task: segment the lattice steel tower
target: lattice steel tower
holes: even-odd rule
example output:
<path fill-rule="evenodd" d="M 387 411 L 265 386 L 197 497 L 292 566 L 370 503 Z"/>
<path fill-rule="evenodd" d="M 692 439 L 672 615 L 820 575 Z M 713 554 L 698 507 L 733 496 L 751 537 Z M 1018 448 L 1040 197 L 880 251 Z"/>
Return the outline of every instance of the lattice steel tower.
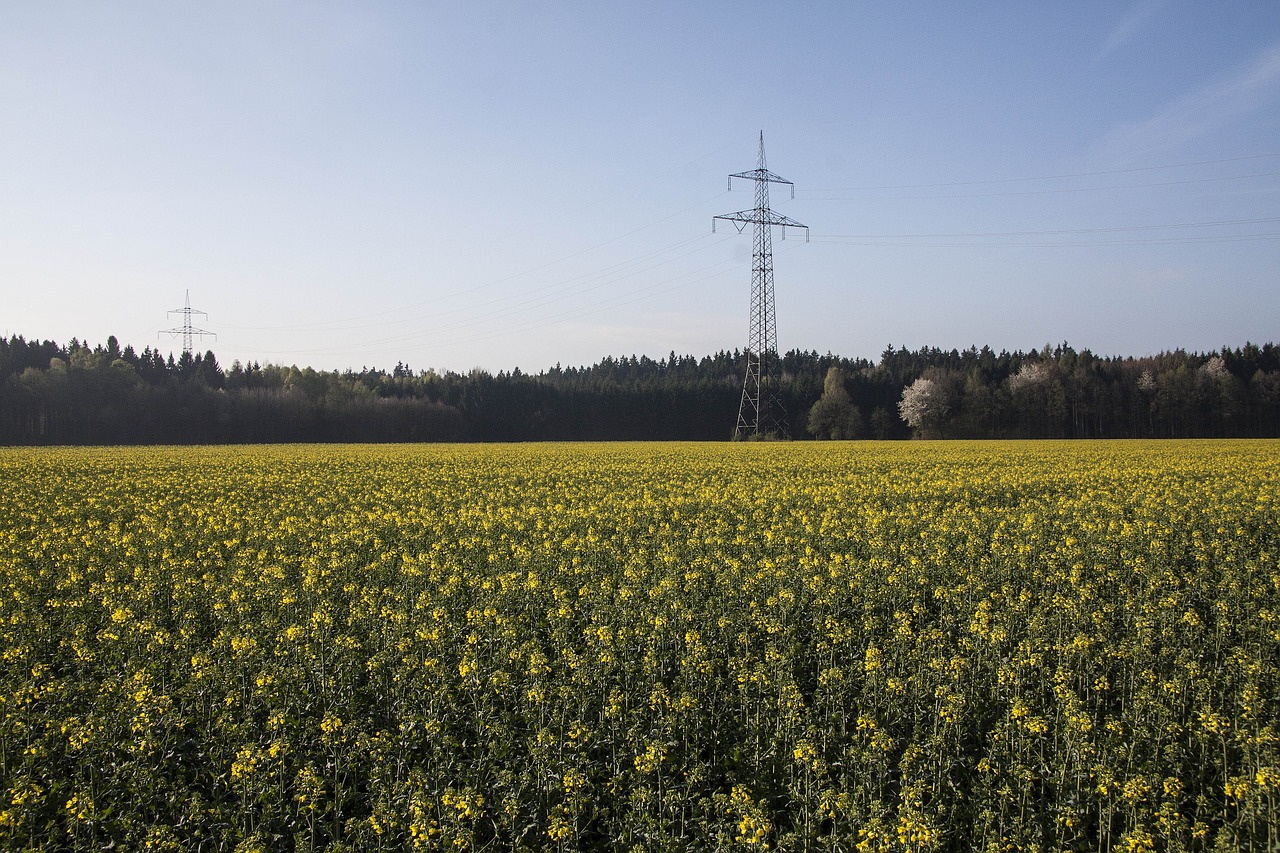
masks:
<path fill-rule="evenodd" d="M 212 336 L 216 341 L 216 333 L 200 329 L 193 328 L 192 321 L 192 315 L 198 314 L 208 317 L 206 312 L 190 308 L 189 288 L 186 292 L 184 307 L 180 309 L 175 309 L 168 312 L 169 315 L 176 314 L 183 314 L 183 325 L 178 328 L 163 330 L 158 334 L 168 334 L 174 337 L 181 335 L 183 344 L 183 353 L 192 353 L 194 337 Z"/>
<path fill-rule="evenodd" d="M 769 210 L 769 183 L 791 185 L 794 199 L 794 184 L 767 170 L 763 137 L 761 131 L 757 169 L 729 175 L 730 191 L 733 177 L 756 181 L 755 209 L 712 217 L 714 233 L 716 220 L 726 220 L 734 223 L 740 233 L 748 223 L 754 224 L 751 300 L 747 363 L 735 438 L 766 435 L 789 437 L 783 408 L 778 398 L 779 367 L 771 242 L 772 226 L 781 226 L 784 240 L 786 227 L 804 228 L 808 239 L 808 226 Z"/>

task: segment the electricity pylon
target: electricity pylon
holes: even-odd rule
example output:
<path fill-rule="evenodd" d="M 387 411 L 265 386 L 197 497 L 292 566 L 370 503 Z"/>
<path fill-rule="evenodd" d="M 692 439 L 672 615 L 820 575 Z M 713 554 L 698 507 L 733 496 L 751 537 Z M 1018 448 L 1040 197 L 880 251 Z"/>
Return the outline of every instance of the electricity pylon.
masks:
<path fill-rule="evenodd" d="M 166 315 L 183 314 L 183 325 L 179 328 L 163 330 L 158 334 L 168 334 L 172 336 L 182 335 L 183 353 L 192 353 L 193 337 L 211 336 L 216 340 L 216 333 L 201 329 L 192 328 L 192 315 L 198 314 L 208 317 L 206 312 L 195 310 L 190 307 L 189 288 L 186 292 L 184 308 L 170 310 Z"/>
<path fill-rule="evenodd" d="M 756 181 L 756 208 L 713 217 L 713 233 L 717 219 L 733 222 L 740 233 L 748 223 L 754 224 L 751 300 L 747 362 L 735 438 L 766 435 L 789 437 L 784 411 L 778 396 L 779 368 L 771 240 L 772 226 L 781 226 L 784 240 L 787 227 L 804 228 L 808 239 L 808 226 L 769 210 L 769 183 L 791 185 L 794 199 L 794 184 L 767 170 L 763 137 L 761 131 L 757 169 L 729 175 L 729 190 L 734 178 Z"/>

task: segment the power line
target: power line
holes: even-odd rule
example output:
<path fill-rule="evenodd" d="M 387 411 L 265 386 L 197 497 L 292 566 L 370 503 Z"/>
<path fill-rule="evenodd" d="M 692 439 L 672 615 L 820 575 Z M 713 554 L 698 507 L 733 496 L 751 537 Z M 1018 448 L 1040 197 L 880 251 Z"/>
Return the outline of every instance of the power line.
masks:
<path fill-rule="evenodd" d="M 380 340 L 374 343 L 394 343 L 417 339 L 426 336 L 473 326 L 487 320 L 531 308 L 539 308 L 593 291 L 701 252 L 725 240 L 721 240 L 702 246 L 669 259 L 658 262 L 646 267 L 611 278 L 603 278 L 604 272 L 581 277 L 593 282 L 573 290 L 525 299 L 517 302 L 504 304 L 485 313 L 473 315 L 463 320 L 416 331 L 412 334 L 396 338 Z"/>
<path fill-rule="evenodd" d="M 507 315 L 543 307 L 608 286 L 704 251 L 732 239 L 727 236 L 671 258 L 657 262 L 646 267 L 607 278 L 607 270 L 578 277 L 593 282 L 568 292 L 548 294 L 540 297 L 532 297 L 516 303 L 507 302 L 489 311 L 450 322 L 415 330 L 411 333 L 368 340 L 343 346 L 320 349 L 275 351 L 299 355 L 310 354 L 326 354 L 355 351 L 374 346 L 401 344 L 417 345 L 423 339 L 475 326 L 487 320 L 500 319 Z M 729 263 L 723 260 L 659 282 L 660 284 Z M 679 245 L 704 239 L 706 235 L 682 241 Z M 614 266 L 627 266 L 645 258 L 643 257 Z M 508 330 L 494 335 L 509 334 Z"/>
<path fill-rule="evenodd" d="M 554 325 L 563 320 L 589 316 L 635 303 L 723 276 L 729 271 L 722 270 L 685 281 L 690 276 L 725 265 L 726 261 L 718 262 L 644 286 L 628 293 L 619 294 L 517 326 L 512 326 L 464 338 L 437 341 L 433 341 L 427 346 L 438 347 L 461 345 L 536 330 Z M 778 250 L 777 254 L 784 254 L 795 249 L 801 248 L 803 244 L 795 244 Z M 740 266 L 739 262 L 734 262 L 734 266 Z"/>
<path fill-rule="evenodd" d="M 1122 240 L 1069 241 L 1046 242 L 960 243 L 905 243 L 871 239 L 825 239 L 816 236 L 812 242 L 819 243 L 896 248 L 1040 248 L 1162 245 L 1200 244 L 1280 240 L 1280 232 L 1236 235 L 1212 235 Z"/>
<path fill-rule="evenodd" d="M 546 328 L 565 320 L 589 316 L 635 303 L 725 275 L 726 269 L 686 281 L 681 280 L 702 272 L 724 266 L 724 260 L 691 271 L 647 285 L 629 293 L 616 295 L 516 326 L 511 326 L 465 338 L 442 341 L 433 341 L 429 346 L 452 346 L 486 340 Z"/>
<path fill-rule="evenodd" d="M 1089 228 L 1019 231 L 1002 231 L 980 232 L 876 234 L 858 235 L 816 235 L 812 239 L 819 242 L 836 238 L 861 239 L 916 239 L 982 237 L 1046 236 L 1143 231 L 1219 227 L 1223 226 L 1280 222 L 1280 217 L 1264 217 L 1258 218 L 1223 220 L 1201 222 L 1122 226 L 1109 226 Z"/>
<path fill-rule="evenodd" d="M 429 299 L 339 320 L 326 320 L 312 323 L 265 327 L 257 326 L 229 326 L 225 328 L 246 331 L 343 331 L 354 328 L 366 328 L 405 322 L 404 313 L 416 309 L 435 305 L 439 300 Z M 471 295 L 549 268 L 604 247 L 703 206 L 727 193 L 721 192 L 687 207 L 592 245 L 535 266 L 452 293 L 454 297 Z M 349 326 L 349 322 L 382 317 L 389 315 L 398 315 L 395 320 L 358 327 Z M 678 247 L 699 238 L 691 238 L 680 241 L 665 248 L 645 253 L 640 259 Z M 630 261 L 619 262 L 616 266 L 634 262 Z M 464 309 L 452 309 L 450 314 Z"/>
<path fill-rule="evenodd" d="M 464 337 L 446 339 L 433 337 L 430 341 L 414 343 L 415 348 L 439 348 L 493 339 L 549 327 L 563 320 L 586 316 L 637 302 L 725 275 L 728 270 L 723 269 L 686 281 L 691 276 L 728 265 L 741 266 L 739 261 L 721 260 L 696 269 L 660 280 L 631 291 L 606 297 L 597 301 L 567 309 L 558 313 Z M 348 347 L 302 350 L 278 350 L 268 351 L 276 354 L 302 355 L 336 354 L 397 341 L 381 340 Z M 732 237 L 724 237 L 714 245 L 728 241 Z M 466 328 L 456 324 L 453 329 Z"/>
<path fill-rule="evenodd" d="M 1198 184 L 1278 176 L 1280 171 L 1240 175 L 1121 185 L 1055 188 L 985 193 L 961 193 L 926 195 L 896 196 L 841 196 L 809 197 L 809 201 L 883 201 L 906 200 L 962 199 L 1025 196 L 1121 190 Z"/>
<path fill-rule="evenodd" d="M 507 319 L 575 298 L 700 252 L 722 240 L 636 269 L 641 265 L 703 238 L 690 238 L 596 270 L 529 289 L 513 298 L 503 298 L 431 312 L 436 325 L 407 334 L 387 336 L 357 344 L 322 349 L 281 351 L 299 354 L 348 352 L 392 344 L 408 344 L 415 349 L 457 345 L 554 325 L 562 319 L 598 313 L 689 285 L 688 277 L 722 266 L 721 262 L 541 317 L 527 317 L 508 324 Z M 1044 248 L 1234 242 L 1280 239 L 1278 233 L 1184 234 L 1144 237 L 1142 232 L 1175 231 L 1266 224 L 1280 221 L 1280 217 L 1146 225 L 1124 225 L 1043 230 L 933 233 L 813 235 L 816 243 L 907 248 Z M 1280 157 L 1274 153 L 1156 166 L 1028 177 L 939 183 L 818 189 L 801 193 L 803 197 L 821 201 L 856 200 L 852 197 L 813 198 L 812 194 L 993 185 L 1148 172 Z M 1030 189 L 987 193 L 970 193 L 866 198 L 878 201 L 914 198 L 972 198 L 1113 190 L 1209 183 L 1276 176 L 1279 172 L 1104 186 Z M 449 298 L 474 294 L 574 259 L 702 206 L 725 193 L 717 195 L 596 244 L 501 278 L 449 293 Z M 271 329 L 322 330 L 340 332 L 387 327 L 415 320 L 403 315 L 414 309 L 437 304 L 434 299 L 354 317 Z M 750 180 L 767 173 L 766 182 L 790 183 L 764 170 L 762 136 L 760 169 L 731 176 Z M 713 218 L 734 221 L 741 231 L 749 221 L 758 224 L 750 210 Z M 767 209 L 767 191 L 765 205 L 772 225 L 804 227 Z M 356 325 L 351 322 L 393 315 L 396 319 Z M 490 332 L 481 327 L 496 319 L 503 327 Z M 1072 239 L 1068 238 L 1115 235 L 1117 239 Z M 724 274 L 715 272 L 692 281 L 704 281 Z M 438 322 L 447 315 L 462 315 L 452 321 Z M 764 311 L 770 321 L 776 318 L 771 310 Z M 753 252 L 753 291 L 756 264 Z"/>
<path fill-rule="evenodd" d="M 1261 154 L 1156 166 L 1137 167 L 1122 169 L 1009 178 L 895 185 L 872 185 L 838 188 L 811 188 L 807 190 L 800 190 L 801 194 L 825 192 L 854 192 L 895 189 L 919 189 L 1024 182 L 1110 175 L 1193 167 L 1280 157 L 1280 153 Z"/>
<path fill-rule="evenodd" d="M 527 290 L 526 293 L 536 293 L 567 288 L 575 282 L 597 278 L 610 272 L 639 264 L 652 258 L 658 257 L 687 245 L 705 239 L 702 235 L 690 238 L 686 238 L 671 244 L 607 266 L 563 279 L 556 279 L 546 284 Z M 395 311 L 399 316 L 392 320 L 354 325 L 346 324 L 339 327 L 319 330 L 324 331 L 352 331 L 366 329 L 373 329 L 418 322 L 418 316 L 403 316 L 413 305 Z M 433 313 L 434 318 L 462 313 L 472 309 L 477 306 L 471 305 L 439 310 Z M 314 326 L 288 327 L 283 329 L 256 327 L 230 327 L 235 328 L 262 331 L 304 331 L 322 324 L 314 324 Z M 387 310 L 368 315 L 364 315 L 364 319 L 394 312 Z M 325 321 L 324 325 L 331 327 L 340 321 Z M 479 305 L 496 304 L 501 300 L 490 300 Z M 484 285 L 473 289 L 473 293 L 490 285 Z M 677 257 L 687 256 L 683 254 Z M 351 319 L 363 319 L 359 317 Z M 424 305 L 429 303 L 418 303 Z"/>

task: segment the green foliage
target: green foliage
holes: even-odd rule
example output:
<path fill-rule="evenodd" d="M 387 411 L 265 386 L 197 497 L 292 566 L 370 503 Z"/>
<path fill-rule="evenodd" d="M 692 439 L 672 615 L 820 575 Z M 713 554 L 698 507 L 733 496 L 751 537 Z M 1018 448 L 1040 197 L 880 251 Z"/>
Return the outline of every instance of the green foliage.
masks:
<path fill-rule="evenodd" d="M 828 370 L 824 383 L 823 394 L 810 410 L 807 425 L 809 432 L 817 438 L 836 440 L 860 438 L 863 432 L 862 415 L 853 404 L 845 385 L 845 373 L 838 367 L 833 365 Z"/>
<path fill-rule="evenodd" d="M 595 440 L 722 440 L 731 434 L 742 392 L 745 356 L 724 350 L 711 356 L 607 357 L 589 367 L 556 367 L 539 373 L 414 371 L 401 361 L 393 370 L 319 371 L 309 367 L 234 363 L 225 371 L 212 351 L 167 358 L 149 347 L 139 354 L 113 340 L 93 348 L 74 340 L 67 346 L 15 338 L 0 341 L 0 444 L 84 444 Z M 794 350 L 780 357 L 781 379 L 775 389 L 793 436 L 815 416 L 810 433 L 823 437 L 907 438 L 912 434 L 945 438 L 1280 437 L 1280 350 L 1270 344 L 1204 354 L 1177 351 L 1147 358 L 1101 358 L 1063 346 L 1028 353 L 886 349 L 878 363 Z M 934 406 L 913 399 L 904 411 L 917 419 L 914 427 L 898 415 L 918 380 L 928 380 L 939 393 Z M 833 369 L 843 393 L 828 393 Z"/>

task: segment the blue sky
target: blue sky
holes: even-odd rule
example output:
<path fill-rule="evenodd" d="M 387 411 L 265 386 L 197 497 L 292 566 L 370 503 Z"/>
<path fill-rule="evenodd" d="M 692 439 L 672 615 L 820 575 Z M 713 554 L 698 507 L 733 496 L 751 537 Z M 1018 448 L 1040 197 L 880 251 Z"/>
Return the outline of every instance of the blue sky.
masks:
<path fill-rule="evenodd" d="M 811 241 L 774 235 L 779 346 L 875 358 L 886 345 L 1029 349 L 1064 340 L 1102 354 L 1140 355 L 1178 347 L 1200 350 L 1280 338 L 1280 4 L 1265 2 L 756 3 L 64 3 L 0 3 L 0 334 L 180 347 L 169 335 L 186 290 L 223 365 L 238 359 L 333 368 L 540 369 L 625 354 L 709 353 L 746 344 L 751 235 L 711 228 L 712 216 L 752 206 L 751 186 L 725 176 L 755 167 L 758 134 L 764 131 L 769 169 L 795 182 L 795 198 L 774 188 L 774 210 L 810 226 Z"/>

